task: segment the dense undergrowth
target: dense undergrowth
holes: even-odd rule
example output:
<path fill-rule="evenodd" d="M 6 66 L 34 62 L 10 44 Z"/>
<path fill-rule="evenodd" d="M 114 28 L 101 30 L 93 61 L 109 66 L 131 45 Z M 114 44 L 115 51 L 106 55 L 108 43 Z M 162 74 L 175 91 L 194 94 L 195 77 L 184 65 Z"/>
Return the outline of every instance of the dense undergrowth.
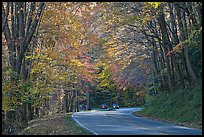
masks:
<path fill-rule="evenodd" d="M 160 119 L 160 120 L 185 126 L 195 128 L 202 129 L 202 90 L 201 86 L 195 86 L 188 89 L 178 90 L 168 94 L 162 94 L 162 93 L 155 96 L 151 96 L 147 95 L 146 98 L 146 102 L 145 106 L 143 110 L 134 114 L 139 115 L 140 115 L 152 118 Z"/>

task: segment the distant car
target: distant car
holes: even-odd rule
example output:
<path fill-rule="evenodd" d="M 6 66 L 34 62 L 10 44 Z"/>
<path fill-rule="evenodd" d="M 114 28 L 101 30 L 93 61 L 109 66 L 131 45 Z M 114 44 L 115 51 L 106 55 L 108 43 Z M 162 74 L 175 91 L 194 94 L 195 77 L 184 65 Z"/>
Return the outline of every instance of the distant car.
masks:
<path fill-rule="evenodd" d="M 119 109 L 119 105 L 117 104 L 112 104 L 113 109 Z"/>
<path fill-rule="evenodd" d="M 100 109 L 107 109 L 109 107 L 105 104 L 101 104 L 100 107 Z"/>

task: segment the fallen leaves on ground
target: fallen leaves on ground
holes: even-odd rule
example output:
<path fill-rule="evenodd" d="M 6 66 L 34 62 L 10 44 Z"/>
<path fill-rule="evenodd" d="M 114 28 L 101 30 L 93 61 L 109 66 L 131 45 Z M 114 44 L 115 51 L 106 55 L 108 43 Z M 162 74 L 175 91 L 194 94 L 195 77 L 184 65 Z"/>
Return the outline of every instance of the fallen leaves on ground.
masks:
<path fill-rule="evenodd" d="M 23 135 L 91 135 L 91 133 L 90 133 L 84 129 L 83 129 L 80 127 L 72 120 L 71 115 L 72 114 L 68 114 L 60 113 L 62 114 L 57 114 L 41 118 L 36 119 L 29 122 L 29 126 L 26 128 L 20 133 L 18 134 Z"/>

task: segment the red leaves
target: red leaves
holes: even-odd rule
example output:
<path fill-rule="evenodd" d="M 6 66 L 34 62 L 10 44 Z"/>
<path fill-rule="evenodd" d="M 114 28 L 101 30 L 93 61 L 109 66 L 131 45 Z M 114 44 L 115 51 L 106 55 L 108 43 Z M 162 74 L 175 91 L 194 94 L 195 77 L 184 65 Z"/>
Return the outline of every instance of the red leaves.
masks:
<path fill-rule="evenodd" d="M 83 78 L 87 81 L 91 83 L 92 81 L 93 83 L 93 80 L 91 76 L 84 76 Z"/>
<path fill-rule="evenodd" d="M 89 56 L 84 56 L 84 59 L 92 60 L 91 59 Z"/>

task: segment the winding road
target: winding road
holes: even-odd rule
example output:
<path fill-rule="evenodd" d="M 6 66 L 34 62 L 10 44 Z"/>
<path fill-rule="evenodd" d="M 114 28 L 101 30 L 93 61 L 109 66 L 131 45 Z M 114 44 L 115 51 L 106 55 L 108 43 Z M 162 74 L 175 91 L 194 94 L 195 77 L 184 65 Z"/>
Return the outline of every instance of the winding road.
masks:
<path fill-rule="evenodd" d="M 139 109 L 141 108 L 120 108 L 115 111 L 95 110 L 90 111 L 86 112 L 77 112 L 72 115 L 72 118 L 80 125 L 91 132 L 96 135 L 202 135 L 202 131 L 190 128 L 169 124 L 162 122 L 156 121 L 135 116 L 131 114 L 132 112 L 141 110 Z"/>

